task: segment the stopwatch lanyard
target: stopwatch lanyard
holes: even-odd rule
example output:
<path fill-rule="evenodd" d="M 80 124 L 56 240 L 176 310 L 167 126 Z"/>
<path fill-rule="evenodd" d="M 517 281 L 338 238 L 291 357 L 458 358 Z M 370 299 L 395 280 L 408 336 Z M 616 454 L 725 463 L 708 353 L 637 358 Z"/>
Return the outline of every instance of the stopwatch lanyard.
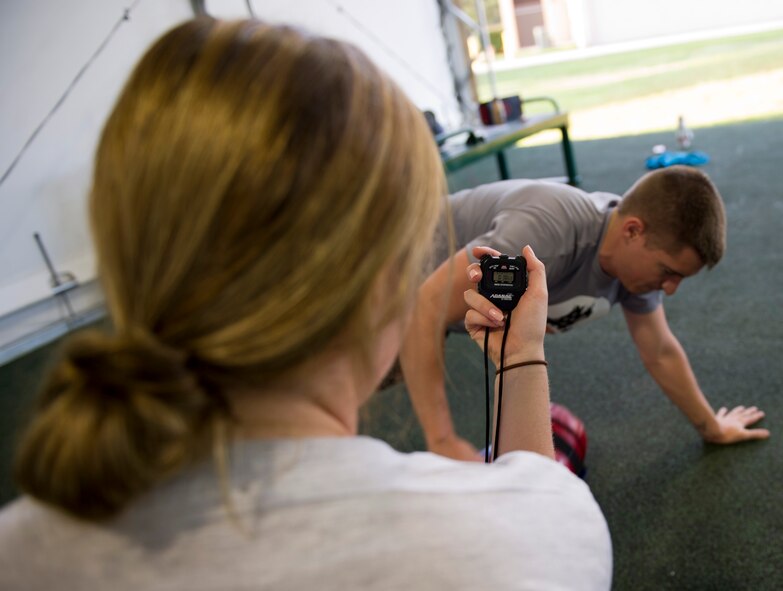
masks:
<path fill-rule="evenodd" d="M 497 413 L 494 443 L 492 446 L 492 455 L 493 461 L 498 457 L 498 446 L 501 420 L 503 382 L 503 375 L 505 351 L 506 342 L 511 322 L 512 311 L 508 311 L 505 324 L 501 345 L 499 365 L 497 369 L 497 373 L 499 381 L 498 386 Z M 485 438 L 486 442 L 485 453 L 485 463 L 490 463 L 489 455 L 490 445 L 490 425 L 491 421 L 489 376 L 488 363 L 489 328 L 485 328 L 484 351 L 485 384 L 486 400 L 486 421 Z"/>

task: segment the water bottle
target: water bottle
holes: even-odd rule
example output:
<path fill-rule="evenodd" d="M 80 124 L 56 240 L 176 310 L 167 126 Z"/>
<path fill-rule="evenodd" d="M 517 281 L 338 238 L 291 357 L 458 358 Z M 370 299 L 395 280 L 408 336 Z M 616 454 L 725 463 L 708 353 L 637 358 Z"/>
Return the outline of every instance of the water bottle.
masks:
<path fill-rule="evenodd" d="M 686 151 L 690 149 L 692 144 L 694 133 L 686 125 L 683 116 L 679 116 L 677 129 L 675 136 L 678 146 L 681 151 Z"/>

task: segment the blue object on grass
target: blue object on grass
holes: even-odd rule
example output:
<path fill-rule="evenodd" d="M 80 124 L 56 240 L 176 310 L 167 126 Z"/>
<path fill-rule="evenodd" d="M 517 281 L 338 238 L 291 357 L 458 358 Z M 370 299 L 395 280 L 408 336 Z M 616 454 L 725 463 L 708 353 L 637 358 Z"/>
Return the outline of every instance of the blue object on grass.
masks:
<path fill-rule="evenodd" d="M 645 166 L 649 169 L 657 169 L 679 164 L 693 166 L 698 166 L 709 162 L 709 157 L 706 153 L 697 151 L 691 152 L 685 152 L 679 151 L 677 152 L 667 151 L 660 154 L 656 154 L 647 158 Z"/>

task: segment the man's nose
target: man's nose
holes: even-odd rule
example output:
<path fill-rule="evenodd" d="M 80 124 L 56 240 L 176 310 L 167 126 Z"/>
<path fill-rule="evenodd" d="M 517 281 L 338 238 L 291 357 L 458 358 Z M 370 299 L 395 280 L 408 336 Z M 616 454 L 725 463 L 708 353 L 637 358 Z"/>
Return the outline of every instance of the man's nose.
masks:
<path fill-rule="evenodd" d="M 673 295 L 677 290 L 682 280 L 682 277 L 676 277 L 672 278 L 665 279 L 662 285 L 662 289 L 667 296 Z"/>

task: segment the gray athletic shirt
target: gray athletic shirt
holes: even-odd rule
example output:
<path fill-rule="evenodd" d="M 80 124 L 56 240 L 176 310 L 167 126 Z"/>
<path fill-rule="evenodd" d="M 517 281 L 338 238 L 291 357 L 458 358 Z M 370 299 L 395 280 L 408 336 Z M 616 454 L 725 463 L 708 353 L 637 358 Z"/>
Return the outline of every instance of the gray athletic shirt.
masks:
<path fill-rule="evenodd" d="M 589 193 L 565 184 L 519 179 L 492 183 L 459 192 L 451 196 L 450 201 L 456 234 L 457 250 L 465 246 L 470 260 L 476 262 L 471 249 L 476 246 L 489 246 L 505 254 L 516 255 L 529 243 L 536 254 L 545 263 L 549 295 L 548 325 L 556 332 L 568 330 L 575 325 L 606 315 L 613 304 L 620 303 L 624 308 L 637 313 L 648 313 L 657 308 L 662 300 L 662 293 L 658 291 L 637 295 L 629 293 L 618 280 L 608 275 L 601 269 L 598 258 L 599 247 L 606 230 L 610 214 L 622 198 L 616 195 L 600 192 Z M 445 260 L 447 252 L 441 231 L 437 250 L 441 260 Z"/>
<path fill-rule="evenodd" d="M 608 590 L 612 582 L 612 550 L 607 524 L 587 485 L 557 462 L 529 452 L 506 453 L 493 465 L 455 461 L 428 453 L 402 454 L 380 441 L 364 437 L 240 442 L 232 450 L 230 483 L 236 522 L 228 518 L 214 467 L 207 462 L 186 471 L 142 497 L 120 517 L 102 525 L 84 524 L 23 498 L 0 511 L 0 590 L 15 591 L 54 589 L 59 591 L 220 590 L 418 591 L 441 590 Z"/>

